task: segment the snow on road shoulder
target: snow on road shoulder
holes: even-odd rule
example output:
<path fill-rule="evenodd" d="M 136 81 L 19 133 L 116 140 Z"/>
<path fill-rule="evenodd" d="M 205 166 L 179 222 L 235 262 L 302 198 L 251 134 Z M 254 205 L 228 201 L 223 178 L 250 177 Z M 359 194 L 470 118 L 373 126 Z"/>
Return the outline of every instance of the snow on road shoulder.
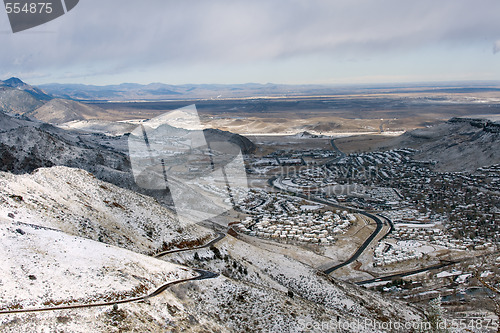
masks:
<path fill-rule="evenodd" d="M 158 287 L 168 282 L 198 276 L 192 270 L 119 248 L 90 240 L 68 235 L 62 232 L 20 223 L 14 223 L 0 219 L 0 287 L 0 308 L 6 310 L 21 308 L 49 307 L 57 305 L 84 304 L 123 299 L 149 294 Z"/>

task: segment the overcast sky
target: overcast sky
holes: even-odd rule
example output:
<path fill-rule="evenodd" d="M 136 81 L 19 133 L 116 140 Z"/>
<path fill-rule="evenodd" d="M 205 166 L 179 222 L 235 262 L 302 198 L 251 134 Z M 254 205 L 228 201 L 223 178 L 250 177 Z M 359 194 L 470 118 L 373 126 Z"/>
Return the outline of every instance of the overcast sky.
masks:
<path fill-rule="evenodd" d="M 500 80 L 500 1 L 496 0 L 323 0 L 176 0 L 80 0 L 79 5 L 65 15 L 49 23 L 24 32 L 12 34 L 5 10 L 0 9 L 0 79 L 17 76 L 30 83 L 38 84 L 52 82 L 97 84 L 101 85 L 128 82 L 146 83 L 159 82 L 176 84 L 191 83 L 240 83 L 253 82 L 333 84 L 470 80 Z"/>

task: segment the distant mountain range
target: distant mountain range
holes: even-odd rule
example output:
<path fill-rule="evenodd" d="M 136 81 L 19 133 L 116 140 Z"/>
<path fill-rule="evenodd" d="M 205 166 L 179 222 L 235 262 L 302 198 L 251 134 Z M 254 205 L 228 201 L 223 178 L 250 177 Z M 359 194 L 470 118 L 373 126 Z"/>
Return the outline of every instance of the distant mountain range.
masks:
<path fill-rule="evenodd" d="M 58 124 L 70 121 L 79 120 L 95 119 L 105 115 L 105 111 L 96 106 L 85 104 L 69 99 L 63 99 L 57 98 L 41 89 L 30 85 L 17 78 L 11 78 L 4 81 L 0 81 L 0 111 L 13 115 L 20 115 L 45 122 L 54 124 Z"/>
<path fill-rule="evenodd" d="M 0 81 L 0 89 L 10 89 L 8 88 L 14 89 L 28 93 L 34 97 L 41 100 L 49 100 L 53 98 L 53 97 L 49 95 L 39 88 L 27 84 L 18 78 L 13 77 L 4 81 Z"/>
<path fill-rule="evenodd" d="M 198 99 L 225 99 L 230 98 L 267 97 L 277 97 L 330 94 L 334 93 L 331 87 L 312 85 L 301 85 L 295 86 L 272 84 L 256 84 L 252 83 L 232 85 L 212 84 L 188 85 L 173 85 L 158 83 L 153 83 L 144 85 L 128 83 L 118 85 L 98 86 L 93 85 L 71 84 L 49 84 L 39 86 L 45 91 L 56 97 L 62 98 L 91 101 L 128 101 L 141 100 L 139 101 Z"/>
<path fill-rule="evenodd" d="M 41 90 L 28 85 L 16 78 L 11 78 L 5 81 L 0 81 L 0 110 L 9 113 L 21 114 L 32 111 L 43 105 L 44 103 L 52 98 L 47 94 Z"/>
<path fill-rule="evenodd" d="M 296 85 L 274 84 L 270 83 L 264 84 L 249 83 L 245 84 L 196 84 L 174 85 L 159 83 L 153 83 L 145 85 L 130 83 L 103 86 L 76 84 L 50 84 L 40 85 L 41 89 L 56 97 L 61 98 L 91 101 L 140 101 L 166 100 L 221 99 L 267 97 L 288 97 L 378 93 L 389 92 L 395 92 L 434 93 L 438 92 L 449 93 L 486 92 L 500 92 L 500 82 L 463 82 L 459 83 L 428 83 L 417 84 L 353 85 L 348 86 L 328 85 Z"/>
<path fill-rule="evenodd" d="M 54 124 L 60 124 L 72 121 L 105 120 L 121 119 L 124 115 L 118 110 L 104 110 L 93 103 L 84 103 L 91 101 L 120 101 L 124 102 L 137 101 L 156 101 L 175 100 L 181 102 L 190 101 L 211 100 L 206 102 L 220 101 L 226 99 L 238 99 L 245 104 L 245 99 L 266 98 L 286 98 L 316 96 L 346 95 L 347 106 L 342 104 L 328 105 L 319 100 L 320 107 L 350 107 L 350 95 L 366 95 L 384 93 L 394 94 L 392 107 L 401 107 L 399 100 L 399 93 L 423 93 L 433 95 L 437 93 L 445 94 L 475 92 L 477 93 L 500 92 L 500 82 L 478 82 L 455 84 L 433 84 L 354 86 L 342 87 L 338 86 L 304 85 L 258 84 L 251 83 L 233 85 L 211 84 L 187 85 L 171 85 L 159 83 L 154 83 L 146 85 L 127 83 L 116 85 L 100 86 L 76 84 L 48 84 L 35 87 L 15 77 L 0 82 L 0 111 L 14 115 L 23 115 L 27 117 Z M 418 94 L 414 99 L 410 99 L 405 102 L 412 103 L 418 100 Z M 473 103 L 467 100 L 466 95 L 460 103 Z M 426 101 L 432 103 L 436 99 L 431 96 Z M 442 95 L 437 101 L 446 100 Z"/>
<path fill-rule="evenodd" d="M 61 84 L 57 83 L 45 84 L 34 87 L 13 76 L 5 81 L 0 81 L 0 97 L 8 91 L 26 94 L 40 101 L 47 101 L 57 98 L 85 101 L 138 101 L 213 99 L 250 98 L 261 97 L 287 97 L 381 93 L 387 92 L 396 93 L 400 92 L 427 93 L 463 93 L 486 92 L 500 92 L 500 81 L 482 81 L 460 82 L 388 84 L 356 85 L 322 85 L 316 84 L 298 85 L 276 84 L 271 83 L 263 84 L 254 83 L 238 84 L 191 84 L 175 85 L 160 83 L 141 84 L 131 83 L 124 83 L 116 85 L 107 85 Z"/>

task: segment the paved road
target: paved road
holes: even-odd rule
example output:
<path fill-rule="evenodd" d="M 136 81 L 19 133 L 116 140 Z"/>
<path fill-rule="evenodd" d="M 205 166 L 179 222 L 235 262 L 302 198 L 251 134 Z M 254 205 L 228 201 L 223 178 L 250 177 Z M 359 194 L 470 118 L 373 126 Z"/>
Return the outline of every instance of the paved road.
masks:
<path fill-rule="evenodd" d="M 378 216 L 379 216 L 386 220 L 386 221 L 390 227 L 389 231 L 381 238 L 384 239 L 386 237 L 395 230 L 395 227 L 393 222 L 386 216 L 382 214 L 378 214 Z"/>
<path fill-rule="evenodd" d="M 438 269 L 453 265 L 459 263 L 459 261 L 449 261 L 431 266 L 424 268 L 414 270 L 390 275 L 382 277 L 367 280 L 356 282 L 354 283 L 358 285 L 363 285 L 376 282 L 387 281 L 392 281 L 393 279 L 397 279 L 411 275 L 412 275 L 436 269 Z"/>
<path fill-rule="evenodd" d="M 355 282 L 355 284 L 360 285 L 383 281 L 391 281 L 396 278 L 400 278 L 428 271 L 442 268 L 471 260 L 479 260 L 484 257 L 495 255 L 498 255 L 499 252 L 491 252 L 493 253 L 488 253 L 477 256 L 465 258 L 453 261 L 443 261 L 442 263 L 423 268 L 417 269 L 410 271 L 404 272 L 376 278 Z"/>
<path fill-rule="evenodd" d="M 341 155 L 341 157 L 345 157 L 347 155 L 339 149 L 336 145 L 335 143 L 335 139 L 331 139 L 330 143 L 333 148 L 337 153 Z"/>
<path fill-rule="evenodd" d="M 204 270 L 198 269 L 192 269 L 199 275 L 188 279 L 183 279 L 169 282 L 161 286 L 151 293 L 149 295 L 117 301 L 88 304 L 84 304 L 61 306 L 41 308 L 27 309 L 0 311 L 0 314 L 30 313 L 51 311 L 58 310 L 67 310 L 84 308 L 88 308 L 108 306 L 112 306 L 116 304 L 121 304 L 142 301 L 159 295 L 171 286 L 191 281 L 196 281 L 215 278 L 219 276 L 219 274 Z M 200 247 L 167 251 L 161 253 L 155 256 L 157 258 L 170 253 L 194 250 L 209 247 L 224 238 L 226 235 L 222 233 L 218 233 L 218 237 L 206 244 Z"/>
<path fill-rule="evenodd" d="M 328 166 L 332 164 L 338 163 L 342 158 L 346 157 L 346 154 L 339 149 L 336 145 L 334 141 L 336 140 L 331 138 L 330 143 L 334 151 L 335 151 L 340 155 L 330 160 L 325 162 L 325 166 Z"/>
<path fill-rule="evenodd" d="M 169 282 L 165 284 L 158 288 L 150 294 L 145 296 L 137 297 L 124 300 L 109 302 L 96 303 L 90 304 L 85 304 L 62 306 L 46 308 L 27 309 L 0 311 L 0 314 L 31 313 L 36 312 L 42 312 L 58 310 L 67 310 L 85 308 L 89 308 L 106 306 L 110 306 L 127 303 L 147 300 L 148 299 L 159 295 L 171 286 L 191 281 L 201 280 L 215 278 L 219 276 L 219 274 L 199 269 L 194 269 L 198 274 L 198 276 L 187 279 L 178 280 Z"/>
<path fill-rule="evenodd" d="M 140 298 L 140 300 L 142 300 L 157 296 L 170 287 L 174 285 L 190 281 L 201 280 L 209 279 L 218 277 L 219 275 L 218 273 L 214 273 L 212 272 L 199 269 L 194 269 L 199 275 L 195 277 L 188 279 L 181 280 L 170 282 L 160 287 L 152 293 L 146 296 Z"/>
<path fill-rule="evenodd" d="M 365 216 L 375 221 L 377 225 L 374 231 L 364 242 L 352 256 L 346 261 L 323 270 L 324 274 L 330 274 L 340 268 L 350 264 L 359 258 L 359 257 L 376 237 L 383 228 L 384 222 L 378 216 L 359 209 L 339 205 L 329 201 L 295 192 L 287 191 L 273 184 L 276 180 L 281 181 L 276 176 L 269 179 L 268 184 L 274 188 L 302 198 L 333 207 L 357 213 Z M 330 142 L 334 150 L 339 153 L 340 156 L 335 158 L 326 164 L 336 163 L 342 158 L 346 156 L 346 154 L 339 150 L 335 143 L 333 138 Z M 392 231 L 393 226 L 391 221 L 387 217 L 383 217 L 388 223 L 391 228 L 389 232 Z"/>
<path fill-rule="evenodd" d="M 372 219 L 376 222 L 377 226 L 373 233 L 369 236 L 357 251 L 346 261 L 340 264 L 336 265 L 324 270 L 323 273 L 330 274 L 340 268 L 350 264 L 359 258 L 359 257 L 376 237 L 381 230 L 384 224 L 379 216 L 358 209 L 345 207 L 337 205 L 338 207 L 351 210 Z M 340 156 L 337 161 L 346 156 L 335 144 L 335 139 L 332 139 L 330 142 L 334 150 L 338 152 Z M 393 225 L 391 220 L 386 217 L 382 217 L 388 221 L 388 223 L 391 228 L 387 234 L 384 237 L 393 230 Z"/>
<path fill-rule="evenodd" d="M 279 177 L 272 177 L 268 182 L 270 186 L 281 191 L 312 201 L 333 207 L 357 213 L 365 216 L 375 221 L 377 225 L 376 229 L 374 231 L 348 260 L 344 262 L 326 269 L 322 271 L 326 274 L 330 274 L 336 270 L 340 268 L 350 264 L 359 258 L 359 257 L 376 237 L 382 229 L 384 222 L 376 215 L 354 208 L 347 207 L 336 204 L 326 200 L 314 197 L 309 196 L 299 193 L 294 192 L 286 191 L 281 188 L 274 185 L 274 181 L 276 181 Z"/>
<path fill-rule="evenodd" d="M 361 214 L 372 219 L 376 222 L 377 226 L 373 233 L 369 236 L 357 251 L 346 261 L 340 264 L 331 267 L 322 271 L 326 274 L 330 274 L 336 270 L 340 268 L 350 264 L 359 258 L 359 257 L 376 237 L 382 229 L 384 224 L 379 217 L 373 214 L 357 210 L 359 214 Z"/>
<path fill-rule="evenodd" d="M 223 233 L 218 232 L 218 237 L 206 244 L 198 247 L 186 249 L 180 249 L 164 251 L 154 255 L 155 258 L 159 258 L 168 254 L 181 252 L 186 251 L 196 250 L 209 247 L 223 239 L 226 235 Z"/>

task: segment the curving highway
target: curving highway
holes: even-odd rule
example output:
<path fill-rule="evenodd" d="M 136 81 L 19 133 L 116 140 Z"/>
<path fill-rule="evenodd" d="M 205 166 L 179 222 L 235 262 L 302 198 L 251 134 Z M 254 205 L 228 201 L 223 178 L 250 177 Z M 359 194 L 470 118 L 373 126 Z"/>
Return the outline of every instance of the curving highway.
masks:
<path fill-rule="evenodd" d="M 361 212 L 357 212 L 362 215 L 366 216 L 374 220 L 377 225 L 375 230 L 349 259 L 342 263 L 331 267 L 322 271 L 326 274 L 330 274 L 336 270 L 350 264 L 359 258 L 359 257 L 366 249 L 370 244 L 377 236 L 381 231 L 384 224 L 378 216 L 365 212 Z"/>
<path fill-rule="evenodd" d="M 387 281 L 391 281 L 395 279 L 400 279 L 400 278 L 428 271 L 442 268 L 453 265 L 459 263 L 459 261 L 449 261 L 445 262 L 428 267 L 418 269 L 411 271 L 399 273 L 394 274 L 377 278 L 371 279 L 355 282 L 356 285 L 363 285 L 372 283 L 376 282 Z"/>
<path fill-rule="evenodd" d="M 379 216 L 359 209 L 339 205 L 329 201 L 295 192 L 285 190 L 275 185 L 275 181 L 280 181 L 279 177 L 275 176 L 268 180 L 268 184 L 275 189 L 290 194 L 318 203 L 356 213 L 363 215 L 375 221 L 377 226 L 373 233 L 369 236 L 352 256 L 347 260 L 341 263 L 328 268 L 322 271 L 326 274 L 329 274 L 343 267 L 352 263 L 359 258 L 359 257 L 376 237 L 380 232 L 385 224 Z M 335 163 L 347 155 L 339 150 L 335 143 L 333 138 L 330 142 L 334 150 L 341 155 L 326 163 L 328 164 Z M 391 220 L 383 215 L 383 219 L 387 220 L 388 225 L 391 227 L 389 231 L 384 237 L 393 230 L 393 225 Z"/>
<path fill-rule="evenodd" d="M 464 258 L 455 260 L 444 260 L 440 263 L 426 267 L 413 270 L 389 275 L 371 279 L 355 282 L 355 284 L 360 285 L 370 284 L 371 283 L 385 281 L 392 281 L 392 280 L 424 272 L 438 269 L 469 261 L 470 260 L 476 261 L 487 256 L 498 255 L 500 252 L 496 251 L 497 252 L 488 253 L 477 256 Z"/>
<path fill-rule="evenodd" d="M 279 178 L 275 176 L 268 180 L 268 184 L 274 188 L 280 191 L 300 197 L 314 202 L 345 210 L 357 213 L 365 216 L 375 221 L 377 225 L 374 231 L 364 242 L 358 249 L 349 259 L 342 263 L 333 266 L 322 271 L 326 274 L 330 274 L 336 270 L 340 268 L 350 264 L 359 258 L 359 257 L 366 249 L 374 239 L 375 239 L 382 229 L 385 223 L 376 215 L 354 208 L 342 206 L 323 199 L 305 195 L 301 193 L 286 191 L 279 187 L 274 184 L 275 181 L 279 181 Z M 389 222 L 390 225 L 393 222 Z M 388 219 L 384 217 L 387 221 Z"/>

